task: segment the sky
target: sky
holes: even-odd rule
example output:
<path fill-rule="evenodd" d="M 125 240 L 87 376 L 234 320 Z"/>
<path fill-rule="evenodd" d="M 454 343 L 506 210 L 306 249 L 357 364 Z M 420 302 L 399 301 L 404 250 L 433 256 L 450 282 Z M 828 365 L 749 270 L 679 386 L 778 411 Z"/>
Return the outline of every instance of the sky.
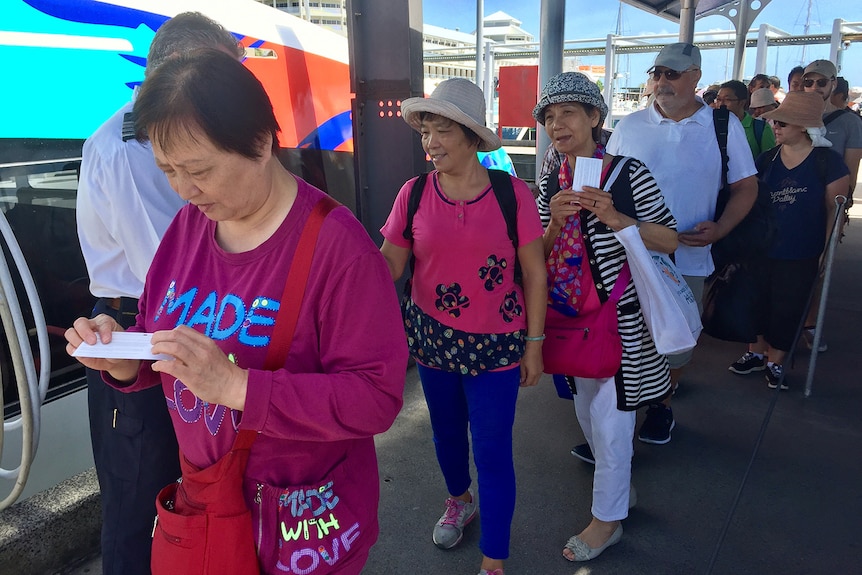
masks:
<path fill-rule="evenodd" d="M 619 2 L 612 0 L 566 0 L 565 40 L 602 38 L 616 30 Z M 473 33 L 476 27 L 476 2 L 471 0 L 423 0 L 424 23 Z M 794 35 L 803 35 L 808 11 L 809 0 L 771 0 L 753 22 L 752 29 L 765 23 Z M 812 0 L 808 34 L 831 34 L 834 18 L 855 22 L 862 21 L 862 5 L 852 0 Z M 766 74 L 779 76 L 785 88 L 787 75 L 792 67 L 821 58 L 829 59 L 829 44 L 807 46 L 803 55 L 803 46 L 772 47 L 768 50 Z M 679 24 L 623 3 L 621 35 L 678 34 Z M 486 16 L 498 11 L 502 11 L 522 21 L 522 27 L 538 39 L 540 0 L 484 0 L 484 12 Z M 731 50 L 703 50 L 702 85 L 731 80 L 733 57 Z M 655 54 L 621 57 L 618 66 L 621 72 L 628 73 L 629 79 L 622 85 L 637 86 L 644 81 Z M 862 86 L 862 43 L 855 43 L 843 54 L 841 75 L 848 79 L 850 86 Z M 699 19 L 695 23 L 695 32 L 733 30 L 733 24 L 724 16 L 717 15 Z M 756 48 L 746 49 L 744 79 L 754 76 Z M 604 57 L 581 58 L 581 64 L 604 65 Z"/>

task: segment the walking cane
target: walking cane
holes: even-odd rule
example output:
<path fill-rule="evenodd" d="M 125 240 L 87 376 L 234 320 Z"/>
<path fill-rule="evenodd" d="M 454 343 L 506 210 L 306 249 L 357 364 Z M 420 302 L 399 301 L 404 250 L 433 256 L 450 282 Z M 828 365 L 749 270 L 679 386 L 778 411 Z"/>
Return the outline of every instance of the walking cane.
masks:
<path fill-rule="evenodd" d="M 807 377 L 804 390 L 804 397 L 808 398 L 811 394 L 818 351 L 821 339 L 827 299 L 830 285 L 834 256 L 840 234 L 838 219 L 844 215 L 843 207 L 847 201 L 846 196 L 836 196 L 834 201 L 836 205 L 835 216 L 827 250 L 823 283 L 816 323 Z"/>

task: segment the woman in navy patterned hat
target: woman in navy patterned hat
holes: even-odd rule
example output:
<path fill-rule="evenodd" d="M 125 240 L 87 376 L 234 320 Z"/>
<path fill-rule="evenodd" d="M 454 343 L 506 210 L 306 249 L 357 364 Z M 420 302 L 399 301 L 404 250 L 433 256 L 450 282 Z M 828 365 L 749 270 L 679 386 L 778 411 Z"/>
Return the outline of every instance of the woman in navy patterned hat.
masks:
<path fill-rule="evenodd" d="M 630 226 L 636 226 L 646 248 L 670 254 L 677 248 L 675 222 L 652 175 L 638 159 L 609 156 L 600 142 L 600 131 L 608 110 L 597 85 L 581 73 L 569 72 L 554 76 L 544 87 L 532 116 L 545 127 L 555 149 L 565 157 L 559 169 L 540 181 L 537 202 L 545 229 L 544 244 L 549 274 L 548 315 L 570 316 L 595 310 L 607 300 L 627 258 L 624 250 L 614 233 Z M 623 347 L 621 368 L 614 378 L 594 379 L 565 375 L 574 394 L 575 411 L 595 461 L 591 523 L 567 542 L 562 554 L 570 561 L 589 561 L 622 538 L 621 522 L 634 502 L 631 474 L 632 442 L 637 408 L 665 397 L 670 391 L 670 375 L 667 361 L 657 350 L 643 319 L 633 281 L 629 281 L 617 306 L 618 324 Z M 607 191 L 589 186 L 573 191 L 571 178 L 579 158 L 601 158 L 603 177 L 621 168 L 612 183 L 606 183 Z M 561 279 L 559 269 L 568 269 L 568 276 Z"/>

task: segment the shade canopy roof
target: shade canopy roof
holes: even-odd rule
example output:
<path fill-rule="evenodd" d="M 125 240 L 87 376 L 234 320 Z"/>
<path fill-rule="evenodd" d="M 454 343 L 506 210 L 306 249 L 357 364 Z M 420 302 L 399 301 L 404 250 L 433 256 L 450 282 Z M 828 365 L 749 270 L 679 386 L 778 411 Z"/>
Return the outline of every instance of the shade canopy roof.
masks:
<path fill-rule="evenodd" d="M 621 0 L 625 3 L 631 5 L 647 12 L 655 14 L 666 18 L 675 22 L 679 22 L 682 3 L 680 0 Z M 698 18 L 704 16 L 720 7 L 739 1 L 740 0 L 700 0 L 697 4 L 695 11 L 695 17 Z"/>

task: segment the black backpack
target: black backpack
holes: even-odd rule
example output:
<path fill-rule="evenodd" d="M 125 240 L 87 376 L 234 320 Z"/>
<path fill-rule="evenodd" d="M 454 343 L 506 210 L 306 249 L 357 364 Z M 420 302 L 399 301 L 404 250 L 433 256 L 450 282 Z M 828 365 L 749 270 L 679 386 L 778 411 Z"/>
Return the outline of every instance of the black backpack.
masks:
<path fill-rule="evenodd" d="M 517 221 L 517 203 L 510 175 L 504 171 L 493 169 L 488 169 L 488 174 L 494 194 L 506 222 L 507 234 L 516 250 L 514 277 L 520 283 L 521 273 L 517 255 L 518 246 Z M 424 173 L 419 175 L 414 182 L 409 194 L 406 222 L 402 235 L 406 239 L 412 241 L 413 236 L 412 232 L 414 217 L 420 203 L 425 185 L 427 181 L 428 173 Z M 411 253 L 410 264 L 411 276 L 413 271 L 415 259 Z"/>
<path fill-rule="evenodd" d="M 758 149 L 760 153 L 764 152 L 762 139 L 765 131 L 766 121 L 761 118 L 753 118 L 752 127 L 753 125 L 753 132 Z"/>
<path fill-rule="evenodd" d="M 770 192 L 764 181 L 758 178 L 758 194 L 754 204 L 744 219 L 727 235 L 712 245 L 711 252 L 717 272 L 728 264 L 754 260 L 764 257 L 774 242 L 776 234 L 776 225 L 770 209 L 771 199 Z M 727 176 L 729 160 L 727 150 L 729 123 L 729 111 L 723 107 L 713 110 L 714 127 L 722 161 L 722 186 L 719 192 L 716 204 L 715 221 L 719 220 L 730 198 L 730 192 Z"/>

